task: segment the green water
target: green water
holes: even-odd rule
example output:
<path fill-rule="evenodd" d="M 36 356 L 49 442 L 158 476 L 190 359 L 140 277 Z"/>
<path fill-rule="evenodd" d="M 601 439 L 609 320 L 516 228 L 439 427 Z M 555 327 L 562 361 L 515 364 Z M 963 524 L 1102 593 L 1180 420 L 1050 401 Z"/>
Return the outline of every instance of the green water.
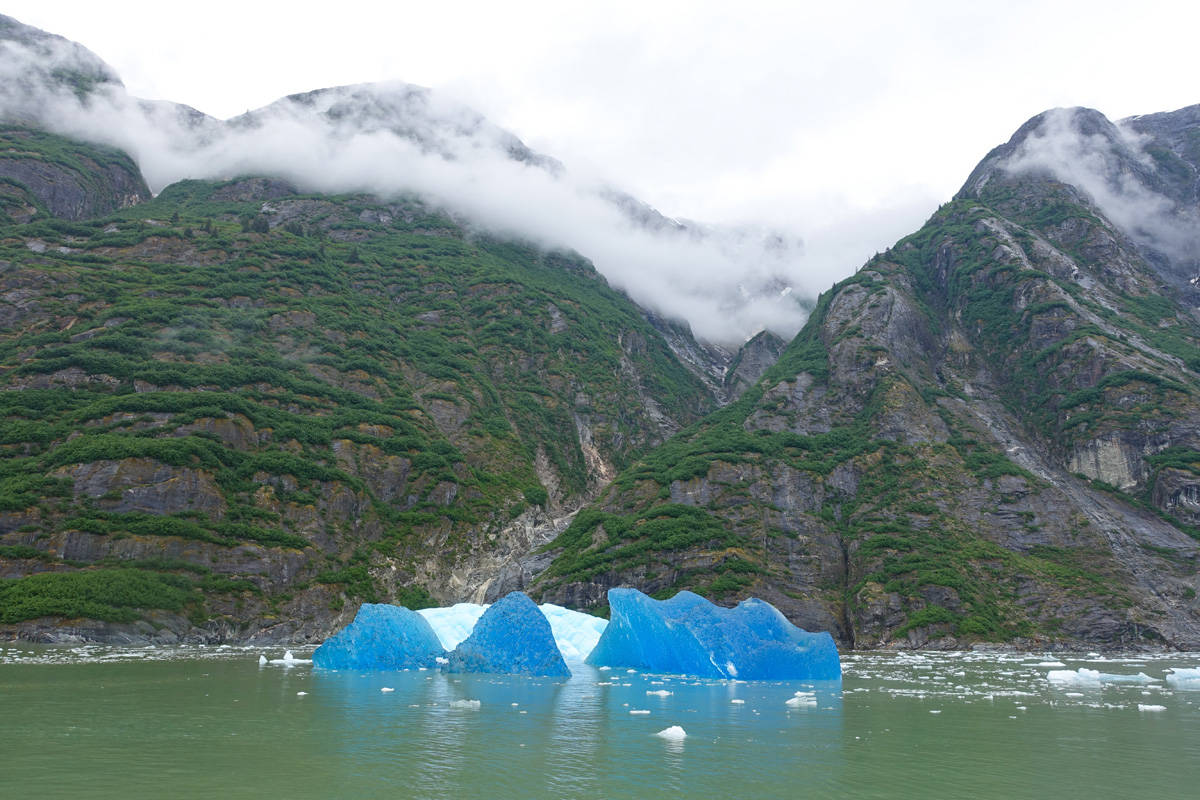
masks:
<path fill-rule="evenodd" d="M 1200 796 L 1200 691 L 1181 690 L 1163 680 L 1170 667 L 1200 667 L 1200 655 L 1110 660 L 1064 658 L 1059 668 L 1042 656 L 853 654 L 844 659 L 846 676 L 840 686 L 696 681 L 600 671 L 574 664 L 575 676 L 565 683 L 419 672 L 364 675 L 314 672 L 310 666 L 257 665 L 259 650 L 143 650 L 34 648 L 0 645 L 0 797 L 156 797 L 643 798 L 669 797 L 784 798 L 1192 798 Z M 1146 683 L 1075 686 L 1048 683 L 1048 671 L 1082 667 L 1113 674 L 1149 676 Z M 654 735 L 675 724 L 687 731 L 681 742 Z M 798 690 L 811 692 L 797 707 L 786 704 Z"/>

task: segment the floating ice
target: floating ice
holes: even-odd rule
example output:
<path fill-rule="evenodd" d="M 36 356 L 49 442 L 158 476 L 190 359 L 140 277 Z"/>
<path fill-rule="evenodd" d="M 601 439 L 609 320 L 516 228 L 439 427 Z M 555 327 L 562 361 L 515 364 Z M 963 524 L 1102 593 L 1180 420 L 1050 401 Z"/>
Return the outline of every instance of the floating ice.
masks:
<path fill-rule="evenodd" d="M 549 623 L 556 643 L 565 660 L 583 660 L 592 650 L 607 625 L 608 620 L 547 603 L 539 606 Z M 450 607 L 423 609 L 418 612 L 428 620 L 446 650 L 452 650 L 468 637 L 476 623 L 489 606 L 469 603 L 460 603 Z"/>
<path fill-rule="evenodd" d="M 482 703 L 476 699 L 457 699 L 450 702 L 449 705 L 452 708 L 468 709 L 473 710 L 478 710 Z"/>
<path fill-rule="evenodd" d="M 668 601 L 657 601 L 634 589 L 610 589 L 608 595 L 612 619 L 588 659 L 588 664 L 642 669 L 649 672 L 687 674 L 708 678 L 828 680 L 841 679 L 840 658 L 829 633 L 809 633 L 792 625 L 777 609 L 762 600 L 748 599 L 732 609 L 718 607 L 694 593 L 681 592 Z"/>
<path fill-rule="evenodd" d="M 1166 674 L 1165 678 L 1168 684 L 1173 688 L 1179 690 L 1200 690 L 1200 669 L 1192 668 L 1172 668 L 1172 672 Z"/>
<path fill-rule="evenodd" d="M 551 626 L 554 638 L 565 660 L 584 660 L 591 653 L 607 626 L 608 620 L 588 614 L 571 610 L 552 604 L 547 603 L 539 606 Z"/>
<path fill-rule="evenodd" d="M 1142 704 L 1138 703 L 1138 710 L 1144 712 L 1158 712 L 1165 711 L 1166 707 L 1162 705 L 1146 704 Z"/>
<path fill-rule="evenodd" d="M 1135 675 L 1105 673 L 1086 668 L 1080 668 L 1076 671 L 1066 670 L 1051 670 L 1047 675 L 1047 680 L 1051 683 L 1059 685 L 1077 686 L 1091 688 L 1099 688 L 1106 683 L 1141 684 L 1154 683 L 1157 679 L 1140 672 Z"/>
<path fill-rule="evenodd" d="M 382 692 L 380 693 L 389 693 L 394 692 L 394 688 L 392 687 L 381 687 L 380 691 Z"/>
<path fill-rule="evenodd" d="M 296 658 L 291 650 L 287 650 L 283 658 L 279 659 L 272 659 L 266 663 L 285 666 L 290 668 L 302 664 L 312 663 L 312 659 L 300 659 Z M 264 663 L 263 659 L 260 655 L 260 666 Z"/>
<path fill-rule="evenodd" d="M 662 697 L 672 696 L 673 692 L 666 690 L 647 690 L 645 695 L 654 695 Z"/>
<path fill-rule="evenodd" d="M 469 603 L 459 603 L 448 607 L 422 609 L 416 612 L 428 621 L 446 651 L 452 650 L 469 636 L 475 624 L 489 606 Z"/>
<path fill-rule="evenodd" d="M 395 670 L 434 666 L 436 658 L 445 654 L 437 636 L 424 617 L 406 608 L 391 605 L 365 603 L 360 608 L 353 622 L 341 631 L 325 641 L 313 654 L 313 663 L 318 667 L 330 669 L 356 669 Z"/>
<path fill-rule="evenodd" d="M 443 667 L 447 672 L 502 673 L 542 676 L 567 677 L 571 674 L 554 639 L 549 622 L 534 602 L 521 592 L 512 592 L 489 608 L 479 619 L 468 638 L 449 654 L 448 663 Z"/>
<path fill-rule="evenodd" d="M 678 725 L 674 725 L 656 733 L 655 736 L 665 739 L 677 741 L 685 739 L 687 735 L 684 729 Z"/>

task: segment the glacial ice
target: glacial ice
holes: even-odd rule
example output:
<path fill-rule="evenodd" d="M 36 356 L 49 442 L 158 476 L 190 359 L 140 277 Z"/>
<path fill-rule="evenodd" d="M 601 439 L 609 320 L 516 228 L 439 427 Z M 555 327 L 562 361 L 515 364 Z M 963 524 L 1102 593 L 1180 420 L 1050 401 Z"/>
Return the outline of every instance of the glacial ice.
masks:
<path fill-rule="evenodd" d="M 607 592 L 612 619 L 586 661 L 591 665 L 631 668 L 658 673 L 685 674 L 708 678 L 736 678 L 746 680 L 838 680 L 841 676 L 840 660 L 833 640 L 829 633 L 810 633 L 793 626 L 776 608 L 759 599 L 747 599 L 732 609 L 718 607 L 698 595 L 684 591 L 667 601 L 657 601 L 636 590 L 617 588 Z"/>
<path fill-rule="evenodd" d="M 1047 675 L 1047 680 L 1054 685 L 1073 686 L 1092 688 L 1099 688 L 1104 684 L 1122 683 L 1127 684 L 1144 684 L 1155 683 L 1156 679 L 1140 672 L 1135 675 L 1106 673 L 1086 668 L 1080 668 L 1076 671 L 1068 670 L 1051 670 Z"/>
<path fill-rule="evenodd" d="M 1200 669 L 1192 668 L 1180 668 L 1176 667 L 1169 673 L 1165 674 L 1165 679 L 1172 688 L 1178 690 L 1200 690 Z"/>
<path fill-rule="evenodd" d="M 436 659 L 445 654 L 436 634 L 424 617 L 406 608 L 385 604 L 363 603 L 351 624 L 328 639 L 314 652 L 312 661 L 315 666 L 330 669 L 361 669 L 396 670 L 436 666 Z"/>
<path fill-rule="evenodd" d="M 569 677 L 570 673 L 554 638 L 550 624 L 545 616 L 534 602 L 521 592 L 512 592 L 488 608 L 476 623 L 470 635 L 450 653 L 444 669 L 448 672 L 522 674 L 534 676 Z"/>
<path fill-rule="evenodd" d="M 555 640 L 565 660 L 584 660 L 594 647 L 608 623 L 605 619 L 547 603 L 539 606 L 549 623 Z M 476 623 L 489 606 L 470 603 L 461 603 L 448 607 L 423 609 L 417 612 L 426 618 L 447 650 L 452 650 L 468 637 Z"/>

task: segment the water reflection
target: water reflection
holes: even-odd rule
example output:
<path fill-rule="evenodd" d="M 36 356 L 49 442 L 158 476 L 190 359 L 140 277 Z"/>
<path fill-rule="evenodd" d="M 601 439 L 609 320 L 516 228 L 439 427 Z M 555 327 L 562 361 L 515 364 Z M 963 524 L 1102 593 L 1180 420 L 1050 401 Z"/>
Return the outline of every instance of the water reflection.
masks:
<path fill-rule="evenodd" d="M 644 797 L 650 794 L 693 792 L 728 780 L 730 763 L 744 767 L 743 784 L 779 785 L 789 771 L 829 784 L 838 773 L 842 701 L 841 682 L 814 684 L 713 681 L 622 672 L 616 675 L 574 662 L 572 678 L 562 681 L 511 676 L 444 674 L 433 672 L 360 673 L 314 670 L 312 698 L 353 783 L 373 774 L 385 785 L 400 782 L 412 797 L 443 797 L 452 785 L 454 797 Z M 789 707 L 798 690 L 812 702 Z M 675 726 L 686 732 L 683 737 L 658 735 Z"/>

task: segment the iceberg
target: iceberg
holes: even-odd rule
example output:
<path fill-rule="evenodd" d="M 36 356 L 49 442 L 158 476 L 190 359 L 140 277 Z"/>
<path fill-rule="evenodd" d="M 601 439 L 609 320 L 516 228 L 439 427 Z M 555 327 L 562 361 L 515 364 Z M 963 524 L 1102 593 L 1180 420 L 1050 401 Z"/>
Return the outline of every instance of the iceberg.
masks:
<path fill-rule="evenodd" d="M 446 655 L 437 636 L 424 617 L 406 608 L 385 604 L 363 603 L 353 621 L 341 631 L 327 639 L 313 654 L 312 662 L 315 666 L 328 669 L 350 669 L 395 670 L 436 666 L 436 659 Z"/>
<path fill-rule="evenodd" d="M 685 674 L 708 678 L 734 678 L 746 680 L 840 680 L 840 661 L 834 641 L 828 632 L 809 633 L 791 624 L 775 607 L 754 597 L 731 609 L 716 606 L 698 595 L 684 591 L 667 601 L 657 601 L 634 589 L 615 589 L 607 592 L 612 618 L 586 662 L 598 667 L 630 668 L 657 673 Z"/>
<path fill-rule="evenodd" d="M 556 642 L 565 660 L 582 661 L 593 648 L 607 624 L 607 620 L 586 613 L 570 610 L 557 605 L 546 603 L 539 606 L 549 623 Z M 445 649 L 452 650 L 467 638 L 478 620 L 490 606 L 467 603 L 459 603 L 450 607 L 422 609 L 418 612 L 430 623 Z"/>
<path fill-rule="evenodd" d="M 448 655 L 448 663 L 443 667 L 446 672 L 471 673 L 503 673 L 536 676 L 569 677 L 570 673 L 557 644 L 546 616 L 527 595 L 518 591 L 513 592 L 490 606 L 477 621 L 470 635 Z"/>

